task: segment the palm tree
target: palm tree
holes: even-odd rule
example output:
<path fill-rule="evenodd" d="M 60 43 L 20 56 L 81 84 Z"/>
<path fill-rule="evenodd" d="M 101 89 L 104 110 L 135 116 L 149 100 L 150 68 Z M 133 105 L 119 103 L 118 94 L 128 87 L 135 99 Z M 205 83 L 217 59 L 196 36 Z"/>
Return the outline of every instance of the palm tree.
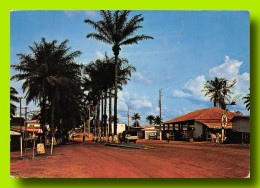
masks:
<path fill-rule="evenodd" d="M 152 125 L 154 120 L 155 120 L 155 119 L 154 115 L 149 115 L 146 117 L 146 121 L 149 122 L 150 125 Z"/>
<path fill-rule="evenodd" d="M 210 102 L 211 100 L 214 104 L 214 106 L 225 110 L 227 104 L 225 102 L 227 99 L 229 102 L 230 94 L 232 94 L 232 93 L 230 89 L 233 87 L 236 82 L 236 80 L 235 78 L 231 84 L 227 84 L 227 79 L 223 78 L 217 78 L 216 76 L 214 80 L 207 81 L 207 83 L 201 91 L 204 92 L 206 92 L 204 96 L 210 95 Z M 227 105 L 232 105 L 233 105 L 234 101 L 232 101 L 232 104 L 231 103 Z"/>
<path fill-rule="evenodd" d="M 155 116 L 154 121 L 155 126 L 156 125 L 160 125 L 161 121 L 162 123 L 162 118 L 161 120 L 160 115 L 156 115 L 158 116 Z"/>
<path fill-rule="evenodd" d="M 245 104 L 248 111 L 250 111 L 250 92 L 246 95 L 248 96 L 243 97 L 244 101 L 245 99 L 244 104 Z M 250 87 L 249 90 L 250 91 Z"/>
<path fill-rule="evenodd" d="M 15 104 L 12 102 L 19 102 L 19 100 L 17 96 L 16 96 L 18 93 L 14 87 L 10 87 L 10 118 L 12 119 L 15 114 L 16 108 L 17 108 Z"/>
<path fill-rule="evenodd" d="M 27 104 L 32 101 L 40 106 L 41 110 L 41 118 L 40 120 L 43 131 L 45 131 L 44 126 L 47 121 L 51 126 L 52 134 L 53 134 L 59 118 L 55 118 L 55 115 L 62 116 L 58 114 L 64 113 L 64 107 L 71 108 L 65 105 L 61 108 L 61 102 L 64 101 L 69 102 L 63 97 L 68 97 L 72 100 L 71 94 L 78 90 L 80 82 L 80 72 L 79 65 L 74 62 L 74 58 L 80 55 L 81 51 L 76 51 L 69 53 L 70 48 L 67 47 L 68 39 L 57 45 L 56 39 L 51 42 L 47 42 L 43 37 L 40 43 L 34 42 L 33 46 L 29 46 L 29 47 L 33 54 L 22 54 L 24 53 L 17 54 L 20 59 L 20 64 L 10 66 L 21 73 L 15 75 L 10 79 L 25 80 L 22 86 L 23 92 L 26 92 L 26 102 Z M 47 109 L 49 109 L 50 116 L 46 115 L 48 114 Z"/>
<path fill-rule="evenodd" d="M 115 82 L 114 86 L 115 90 L 114 105 L 114 113 L 115 119 L 114 124 L 116 124 L 117 114 L 117 98 L 118 76 L 118 58 L 120 50 L 122 45 L 130 45 L 136 43 L 136 44 L 140 41 L 146 39 L 153 39 L 153 37 L 144 35 L 139 35 L 133 36 L 134 32 L 138 29 L 143 27 L 139 25 L 144 19 L 141 14 L 136 15 L 129 20 L 128 19 L 130 12 L 126 10 L 120 11 L 115 11 L 112 15 L 111 11 L 106 11 L 102 10 L 104 11 L 100 11 L 103 20 L 98 21 L 96 22 L 89 19 L 84 20 L 84 22 L 91 25 L 98 33 L 90 33 L 85 37 L 89 38 L 93 38 L 112 45 L 112 50 L 114 54 L 115 58 Z M 117 128 L 115 125 L 114 130 L 114 134 L 117 134 Z"/>
<path fill-rule="evenodd" d="M 104 135 L 106 135 L 106 128 L 107 130 L 106 123 L 107 117 L 106 112 L 106 99 L 109 94 L 109 134 L 113 131 L 111 131 L 111 99 L 113 95 L 112 90 L 114 87 L 114 79 L 115 81 L 114 72 L 115 58 L 109 58 L 105 53 L 105 59 L 97 59 L 96 61 L 92 62 L 86 66 L 85 71 L 87 75 L 85 78 L 85 90 L 90 91 L 89 95 L 96 93 L 94 98 L 89 98 L 89 101 L 94 100 L 101 100 L 101 104 L 104 103 L 101 106 L 103 114 L 102 123 L 102 135 L 104 130 Z M 125 85 L 129 81 L 132 74 L 135 70 L 135 67 L 128 63 L 128 60 L 124 58 L 118 58 L 119 65 L 118 78 L 119 83 L 118 84 L 118 89 L 122 90 L 122 85 Z"/>
<path fill-rule="evenodd" d="M 139 121 L 137 121 L 141 119 L 141 118 L 139 113 L 134 113 L 132 117 L 130 117 L 132 118 L 130 119 L 134 121 L 133 125 L 134 127 L 138 127 L 139 125 Z"/>
<path fill-rule="evenodd" d="M 244 114 L 240 111 L 236 110 L 236 111 L 233 112 L 239 114 Z"/>

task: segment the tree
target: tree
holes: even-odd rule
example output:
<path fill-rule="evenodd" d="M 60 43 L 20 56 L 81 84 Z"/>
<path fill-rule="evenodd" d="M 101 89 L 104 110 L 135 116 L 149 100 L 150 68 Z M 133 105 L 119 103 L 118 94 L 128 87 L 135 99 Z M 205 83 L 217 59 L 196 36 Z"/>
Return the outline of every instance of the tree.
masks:
<path fill-rule="evenodd" d="M 41 118 L 40 120 L 43 131 L 45 131 L 44 126 L 47 122 L 51 125 L 52 135 L 57 125 L 64 123 L 61 118 L 67 117 L 68 118 L 73 117 L 65 110 L 76 110 L 70 104 L 79 104 L 74 101 L 79 93 L 80 83 L 80 66 L 74 62 L 74 58 L 80 55 L 80 51 L 69 52 L 70 48 L 67 47 L 68 40 L 63 41 L 59 45 L 55 39 L 51 42 L 47 42 L 43 37 L 40 43 L 34 42 L 32 46 L 28 46 L 32 52 L 31 54 L 22 54 L 24 53 L 17 54 L 20 59 L 19 65 L 12 65 L 12 68 L 20 72 L 11 78 L 19 81 L 21 80 L 25 80 L 22 86 L 23 92 L 26 92 L 26 102 L 27 104 L 32 101 L 40 106 L 41 110 Z"/>
<path fill-rule="evenodd" d="M 235 78 L 231 84 L 227 84 L 227 79 L 223 78 L 217 78 L 216 76 L 214 80 L 207 81 L 207 85 L 206 83 L 202 91 L 202 92 L 206 92 L 204 96 L 210 95 L 210 102 L 211 100 L 214 104 L 214 106 L 225 110 L 227 104 L 225 103 L 226 100 L 230 101 L 230 94 L 232 94 L 231 90 L 230 90 L 234 85 L 236 83 L 236 79 Z M 233 103 L 235 102 L 231 103 L 227 105 L 234 105 Z"/>
<path fill-rule="evenodd" d="M 88 100 L 93 102 L 92 103 L 97 105 L 97 101 L 101 100 L 101 107 L 103 114 L 101 122 L 102 122 L 102 132 L 104 127 L 104 133 L 106 136 L 106 122 L 107 118 L 106 111 L 106 99 L 109 95 L 109 134 L 112 132 L 111 129 L 111 100 L 114 95 L 113 95 L 112 91 L 114 87 L 114 79 L 115 81 L 114 72 L 115 58 L 109 58 L 105 53 L 105 59 L 97 59 L 96 61 L 92 62 L 86 66 L 85 71 L 86 75 L 84 83 L 85 90 L 89 91 L 89 96 Z M 129 81 L 132 74 L 135 70 L 135 67 L 128 63 L 128 60 L 124 58 L 118 58 L 119 65 L 118 76 L 118 89 L 123 90 L 122 86 L 126 84 Z M 91 95 L 96 97 L 90 97 Z"/>
<path fill-rule="evenodd" d="M 250 111 L 250 92 L 247 94 L 247 96 L 243 97 L 244 103 L 245 104 L 248 111 Z M 250 90 L 250 89 L 249 87 L 249 92 Z"/>
<path fill-rule="evenodd" d="M 131 120 L 133 120 L 134 121 L 133 126 L 135 127 L 139 127 L 139 121 L 137 121 L 141 119 L 141 118 L 139 113 L 134 113 L 132 117 L 131 116 Z"/>
<path fill-rule="evenodd" d="M 150 125 L 152 125 L 155 119 L 154 115 L 149 115 L 146 117 L 146 121 L 149 122 Z"/>
<path fill-rule="evenodd" d="M 15 114 L 16 108 L 17 108 L 15 104 L 12 102 L 19 102 L 19 100 L 17 96 L 16 96 L 18 93 L 14 87 L 10 87 L 10 118 L 12 119 Z"/>
<path fill-rule="evenodd" d="M 115 82 L 114 86 L 115 90 L 114 105 L 114 112 L 115 120 L 114 124 L 116 124 L 117 114 L 117 96 L 118 74 L 118 58 L 120 50 L 122 45 L 130 45 L 136 43 L 136 44 L 140 41 L 146 39 L 153 39 L 153 37 L 144 35 L 139 35 L 133 36 L 134 32 L 138 29 L 143 27 L 139 25 L 144 19 L 141 14 L 136 15 L 129 20 L 128 19 L 130 12 L 125 10 L 121 11 L 117 10 L 112 15 L 111 11 L 100 11 L 103 20 L 98 21 L 96 22 L 89 19 L 84 20 L 84 22 L 91 25 L 97 32 L 95 33 L 90 33 L 85 37 L 89 38 L 93 38 L 112 45 L 112 50 L 114 54 L 115 58 Z M 117 128 L 115 125 L 114 130 L 114 134 L 117 134 Z"/>
<path fill-rule="evenodd" d="M 244 114 L 243 113 L 237 110 L 238 111 L 234 111 L 234 113 L 240 114 Z"/>
<path fill-rule="evenodd" d="M 155 125 L 159 125 L 162 121 L 160 118 L 160 115 L 156 115 L 158 116 L 155 116 L 154 123 Z"/>

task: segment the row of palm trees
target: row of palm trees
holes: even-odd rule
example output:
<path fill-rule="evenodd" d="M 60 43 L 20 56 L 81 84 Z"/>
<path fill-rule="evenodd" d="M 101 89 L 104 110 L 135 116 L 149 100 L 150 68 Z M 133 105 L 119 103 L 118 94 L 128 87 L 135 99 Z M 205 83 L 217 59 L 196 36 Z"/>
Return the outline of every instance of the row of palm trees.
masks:
<path fill-rule="evenodd" d="M 105 59 L 97 59 L 96 61 L 92 62 L 85 67 L 84 72 L 86 75 L 83 82 L 83 87 L 84 91 L 87 91 L 86 100 L 90 110 L 92 106 L 92 115 L 96 121 L 95 122 L 96 125 L 92 125 L 95 127 L 94 133 L 97 134 L 100 127 L 101 131 L 100 132 L 102 136 L 112 135 L 112 123 L 115 119 L 115 117 L 112 113 L 112 98 L 115 99 L 114 91 L 115 89 L 115 72 L 115 58 L 113 57 L 109 58 L 105 53 Z M 128 59 L 118 57 L 118 82 L 117 89 L 122 90 L 124 85 L 130 80 L 132 73 L 136 70 L 134 66 L 128 63 Z M 109 109 L 109 116 L 107 116 L 107 103 Z M 101 121 L 100 118 L 100 111 L 101 113 Z M 108 119 L 108 125 L 106 124 Z M 115 131 L 115 126 L 114 127 L 114 133 Z M 118 119 L 115 120 L 118 122 Z M 107 98 L 109 101 L 107 102 Z M 87 118 L 90 119 L 90 117 Z"/>
<path fill-rule="evenodd" d="M 20 61 L 18 65 L 11 65 L 12 68 L 19 72 L 10 79 L 19 81 L 24 80 L 22 88 L 25 93 L 26 103 L 33 102 L 40 107 L 40 122 L 44 132 L 44 125 L 48 123 L 50 126 L 52 135 L 54 135 L 55 129 L 58 129 L 63 136 L 63 130 L 70 129 L 72 125 L 80 124 L 88 119 L 90 125 L 90 117 L 93 117 L 94 127 L 94 134 L 100 128 L 103 135 L 112 133 L 111 128 L 112 118 L 116 126 L 118 121 L 117 114 L 117 91 L 130 80 L 132 72 L 135 71 L 135 67 L 129 64 L 127 59 L 119 57 L 119 53 L 122 45 L 131 45 L 145 39 L 153 39 L 152 37 L 144 35 L 139 35 L 133 36 L 135 31 L 143 27 L 139 25 L 143 20 L 142 14 L 136 15 L 129 19 L 128 18 L 130 11 L 100 11 L 103 20 L 95 22 L 86 18 L 84 22 L 91 25 L 96 31 L 96 33 L 90 33 L 85 37 L 93 38 L 112 45 L 112 50 L 115 57 L 108 57 L 106 54 L 104 59 L 98 59 L 85 66 L 75 62 L 75 58 L 79 56 L 82 52 L 78 51 L 69 52 L 71 48 L 67 47 L 68 39 L 58 44 L 56 40 L 48 43 L 44 37 L 40 43 L 35 42 L 30 46 L 31 54 L 18 54 Z M 109 99 L 108 105 L 109 107 L 109 117 L 106 116 L 107 99 Z M 112 97 L 114 100 L 114 113 L 112 117 Z M 117 126 L 114 127 L 114 134 L 117 134 Z M 101 107 L 101 120 L 99 120 L 100 114 Z M 109 123 L 107 128 L 107 119 Z"/>
<path fill-rule="evenodd" d="M 34 42 L 32 46 L 29 46 L 32 54 L 24 54 L 22 53 L 18 54 L 20 61 L 18 65 L 11 65 L 11 67 L 20 72 L 10 78 L 19 81 L 23 80 L 22 89 L 25 93 L 26 103 L 33 102 L 40 107 L 40 121 L 44 132 L 46 131 L 45 124 L 50 124 L 51 133 L 54 134 L 55 129 L 58 128 L 62 136 L 64 128 L 70 128 L 71 125 L 74 125 L 80 121 L 80 114 L 82 102 L 81 99 L 83 95 L 81 88 L 81 66 L 74 61 L 74 58 L 79 56 L 82 52 L 78 51 L 69 52 L 70 48 L 67 46 L 68 40 L 63 41 L 59 45 L 55 39 L 51 42 L 47 42 L 45 38 L 42 38 L 40 43 Z"/>
<path fill-rule="evenodd" d="M 125 45 L 129 45 L 136 44 L 142 40 L 153 39 L 153 37 L 142 34 L 133 36 L 135 32 L 142 27 L 140 24 L 144 19 L 141 14 L 136 15 L 129 19 L 128 18 L 131 11 L 127 10 L 118 10 L 112 13 L 111 11 L 106 11 L 102 10 L 100 12 L 102 20 L 96 22 L 89 19 L 86 19 L 84 22 L 90 25 L 94 28 L 96 32 L 90 33 L 85 37 L 89 38 L 93 38 L 108 44 L 112 45 L 112 50 L 114 55 L 115 63 L 115 68 L 114 97 L 114 125 L 118 124 L 117 123 L 117 93 L 119 80 L 118 73 L 118 68 L 119 64 L 118 59 L 121 48 L 121 46 Z M 117 126 L 114 126 L 114 133 L 117 133 Z"/>
<path fill-rule="evenodd" d="M 161 121 L 160 115 L 155 116 L 153 115 L 149 115 L 146 117 L 146 121 L 149 122 L 150 125 L 154 124 L 155 125 L 159 125 L 160 124 L 162 120 Z"/>

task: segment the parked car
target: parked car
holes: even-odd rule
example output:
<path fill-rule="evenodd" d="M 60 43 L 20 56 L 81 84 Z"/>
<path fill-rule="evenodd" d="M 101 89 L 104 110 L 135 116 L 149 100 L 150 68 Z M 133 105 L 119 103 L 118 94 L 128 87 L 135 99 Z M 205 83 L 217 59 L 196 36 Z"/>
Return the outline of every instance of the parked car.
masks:
<path fill-rule="evenodd" d="M 138 131 L 132 130 L 126 130 L 128 131 L 123 131 L 122 134 L 119 135 L 119 138 L 120 142 L 130 143 L 131 142 L 136 143 L 137 139 L 138 139 L 137 132 Z"/>

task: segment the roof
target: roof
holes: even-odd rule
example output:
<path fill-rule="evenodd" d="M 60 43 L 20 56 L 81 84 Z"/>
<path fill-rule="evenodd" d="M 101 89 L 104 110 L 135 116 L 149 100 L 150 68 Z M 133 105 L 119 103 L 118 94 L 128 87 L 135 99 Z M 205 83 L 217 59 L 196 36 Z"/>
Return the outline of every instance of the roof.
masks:
<path fill-rule="evenodd" d="M 21 135 L 21 133 L 17 131 L 14 131 L 10 130 L 10 135 L 14 136 L 17 135 Z"/>
<path fill-rule="evenodd" d="M 161 125 L 144 125 L 146 126 L 141 126 L 139 127 L 145 128 L 158 127 Z"/>
<path fill-rule="evenodd" d="M 142 131 L 158 131 L 158 129 L 142 129 Z"/>
<path fill-rule="evenodd" d="M 26 131 L 29 132 L 43 133 L 42 129 L 37 127 L 32 127 L 34 128 L 26 128 Z M 11 130 L 13 131 L 17 131 L 21 132 L 19 131 L 24 132 L 25 131 L 25 127 L 23 126 L 19 127 L 21 126 L 11 126 Z"/>
<path fill-rule="evenodd" d="M 38 123 L 39 125 L 40 121 L 41 120 L 35 119 L 37 120 L 29 120 L 25 122 L 30 123 L 36 123 L 34 124 Z"/>
<path fill-rule="evenodd" d="M 196 121 L 204 124 L 211 128 L 219 128 L 221 127 L 220 122 L 223 110 L 215 107 L 211 107 L 213 108 L 202 109 L 194 111 L 178 117 L 165 122 L 163 124 L 175 123 L 180 122 L 192 120 L 194 120 Z M 247 116 L 243 115 L 228 111 L 226 111 L 228 119 L 228 126 L 232 126 L 232 122 L 229 122 L 235 117 L 241 117 L 245 118 L 250 119 L 250 116 Z"/>

